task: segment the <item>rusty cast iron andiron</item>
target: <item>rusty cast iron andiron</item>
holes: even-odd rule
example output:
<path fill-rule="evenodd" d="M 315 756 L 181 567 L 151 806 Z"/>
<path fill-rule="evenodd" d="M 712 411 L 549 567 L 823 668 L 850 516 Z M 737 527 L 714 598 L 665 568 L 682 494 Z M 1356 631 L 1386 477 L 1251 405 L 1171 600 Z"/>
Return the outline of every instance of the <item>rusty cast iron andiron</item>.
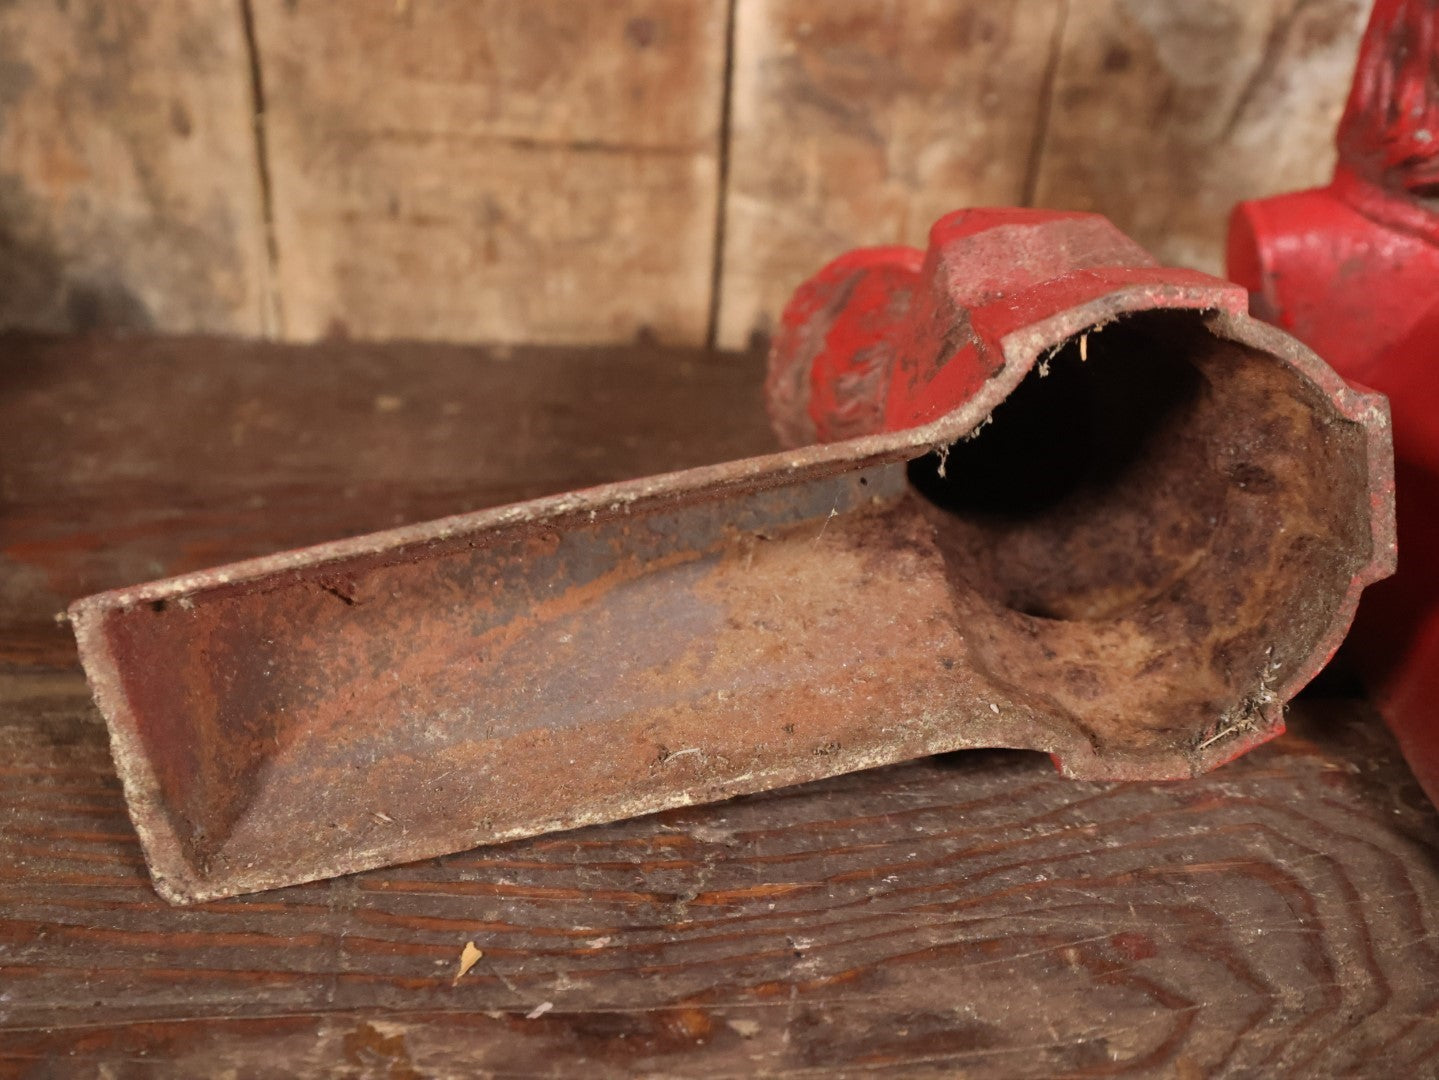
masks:
<path fill-rule="evenodd" d="M 850 253 L 801 288 L 787 310 L 771 361 L 770 404 L 789 451 L 405 527 L 86 598 L 70 614 L 157 889 L 177 903 L 264 889 L 803 781 L 963 747 L 1028 747 L 1050 752 L 1066 775 L 1096 778 L 1180 778 L 1214 767 L 1282 730 L 1281 706 L 1337 648 L 1364 585 L 1390 572 L 1393 557 L 1388 416 L 1383 398 L 1353 390 L 1296 340 L 1246 315 L 1246 291 L 1199 273 L 1164 269 L 1099 216 L 1016 210 L 953 213 L 934 227 L 928 252 L 896 248 Z"/>

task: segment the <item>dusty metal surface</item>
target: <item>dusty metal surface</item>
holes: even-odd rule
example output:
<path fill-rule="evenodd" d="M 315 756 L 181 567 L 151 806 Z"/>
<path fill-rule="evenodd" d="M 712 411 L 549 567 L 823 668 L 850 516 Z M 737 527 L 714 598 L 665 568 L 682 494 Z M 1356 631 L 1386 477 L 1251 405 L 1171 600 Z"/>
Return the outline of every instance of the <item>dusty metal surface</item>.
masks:
<path fill-rule="evenodd" d="M 1047 750 L 1074 777 L 1182 777 L 1215 766 L 1282 730 L 1281 706 L 1337 648 L 1363 584 L 1389 572 L 1393 554 L 1387 413 L 1381 398 L 1353 391 L 1294 340 L 1245 316 L 1243 291 L 1199 274 L 1161 269 L 1100 218 L 1014 210 L 951 215 L 936 226 L 929 252 L 856 253 L 798 292 L 775 350 L 770 405 L 783 432 L 839 441 L 418 525 L 92 597 L 73 605 L 71 618 L 158 890 L 176 903 L 230 895 L 746 792 L 962 747 L 1009 746 Z"/>

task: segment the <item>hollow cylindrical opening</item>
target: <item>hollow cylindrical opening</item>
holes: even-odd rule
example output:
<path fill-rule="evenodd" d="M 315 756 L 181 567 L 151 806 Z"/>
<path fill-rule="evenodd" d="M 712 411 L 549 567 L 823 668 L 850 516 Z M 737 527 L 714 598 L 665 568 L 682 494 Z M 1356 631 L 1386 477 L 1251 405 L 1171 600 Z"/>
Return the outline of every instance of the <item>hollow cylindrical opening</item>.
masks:
<path fill-rule="evenodd" d="M 1069 713 L 1097 739 L 1112 743 L 1168 727 L 1192 732 L 1205 714 L 1248 725 L 1312 649 L 1345 593 L 1357 556 L 1367 557 L 1362 436 L 1308 380 L 1271 354 L 1217 336 L 1198 312 L 1153 311 L 1128 315 L 1075 336 L 1039 360 L 1023 381 L 972 437 L 910 463 L 910 483 L 931 505 L 976 660 L 991 676 Z"/>

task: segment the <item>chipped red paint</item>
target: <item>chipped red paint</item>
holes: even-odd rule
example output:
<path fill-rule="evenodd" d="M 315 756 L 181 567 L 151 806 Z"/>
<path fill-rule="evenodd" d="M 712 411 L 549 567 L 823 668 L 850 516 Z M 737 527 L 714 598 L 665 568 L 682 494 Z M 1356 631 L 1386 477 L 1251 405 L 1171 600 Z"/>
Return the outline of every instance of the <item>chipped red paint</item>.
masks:
<path fill-rule="evenodd" d="M 1439 802 L 1439 567 L 1434 553 L 1439 550 L 1439 5 L 1430 0 L 1378 0 L 1362 45 L 1353 87 L 1338 134 L 1339 159 L 1333 181 L 1327 187 L 1239 204 L 1231 220 L 1228 249 L 1229 274 L 1253 291 L 1255 311 L 1308 343 L 1348 379 L 1386 393 L 1392 402 L 1402 559 L 1400 574 L 1365 598 L 1351 646 L 1373 688 L 1380 706 L 1429 796 Z"/>
<path fill-rule="evenodd" d="M 1100 217 L 1016 209 L 951 214 L 936 225 L 928 252 L 887 249 L 846 255 L 797 292 L 772 355 L 769 408 L 792 450 L 364 536 L 87 598 L 70 613 L 157 889 L 179 903 L 268 888 L 969 747 L 1021 746 L 1051 753 L 1067 775 L 1097 778 L 1181 778 L 1211 768 L 1282 731 L 1282 705 L 1337 648 L 1362 587 L 1392 568 L 1388 416 L 1382 398 L 1353 390 L 1295 340 L 1247 316 L 1243 290 L 1203 275 L 1163 268 Z"/>

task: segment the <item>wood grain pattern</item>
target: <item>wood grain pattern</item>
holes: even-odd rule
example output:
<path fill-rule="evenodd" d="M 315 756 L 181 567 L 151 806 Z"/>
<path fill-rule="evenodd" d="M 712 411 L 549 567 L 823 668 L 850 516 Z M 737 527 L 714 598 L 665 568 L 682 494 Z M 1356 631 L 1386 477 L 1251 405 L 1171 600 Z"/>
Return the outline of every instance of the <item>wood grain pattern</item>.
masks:
<path fill-rule="evenodd" d="M 1326 182 L 1332 171 L 1334 133 L 1347 92 L 1369 4 L 1358 0 L 1206 0 L 1194 3 L 1152 3 L 1145 0 L 1090 0 L 1069 5 L 1035 191 L 1036 205 L 1100 211 L 1165 261 L 1222 274 L 1227 216 L 1235 201 Z"/>
<path fill-rule="evenodd" d="M 190 909 L 170 909 L 150 890 L 97 717 L 68 647 L 47 622 L 52 599 L 148 573 L 465 506 L 765 448 L 757 360 L 666 350 L 515 350 L 335 344 L 312 350 L 208 341 L 0 341 L 0 627 L 0 1076 L 112 1075 L 685 1076 L 1434 1076 L 1439 1070 L 1439 824 L 1373 714 L 1358 701 L 1301 701 L 1289 735 L 1198 781 L 1166 784 L 1086 784 L 1059 779 L 1046 759 L 1013 752 L 972 753 Z M 453 978 L 467 941 L 485 954 L 462 980 Z"/>
<path fill-rule="evenodd" d="M 1224 222 L 1233 201 L 1323 181 L 1333 161 L 1332 137 L 1368 5 L 1361 0 L 1014 0 L 622 0 L 607 4 L 496 0 L 365 0 L 340 6 L 286 0 L 168 1 L 142 5 L 76 0 L 69 4 L 13 3 L 0 10 L 0 327 L 59 330 L 125 326 L 313 339 L 330 334 L 379 339 L 619 342 L 650 335 L 668 343 L 701 344 L 712 327 L 729 348 L 768 328 L 793 287 L 835 254 L 864 243 L 920 243 L 934 218 L 961 205 L 1025 203 L 1102 211 L 1167 260 L 1218 271 Z"/>
<path fill-rule="evenodd" d="M 400 3 L 378 0 L 340 6 L 259 0 L 253 6 L 266 95 L 266 127 L 286 332 L 300 340 L 339 330 L 357 337 L 467 340 L 622 341 L 645 332 L 670 343 L 702 342 L 709 313 L 725 39 L 723 0 L 634 0 L 600 5 L 564 2 Z"/>
<path fill-rule="evenodd" d="M 1306 704 L 1289 738 L 1195 783 L 1107 785 L 1061 781 L 1044 759 L 1005 751 L 940 759 L 787 791 L 177 912 L 151 893 L 79 678 L 30 691 L 15 677 L 5 706 L 0 897 L 4 987 L 0 1066 L 17 1075 L 47 1060 L 76 1067 L 147 1058 L 174 1077 L 284 1063 L 303 1074 L 347 1061 L 366 1075 L 456 1075 L 480 1067 L 511 1075 L 623 1075 L 632 1070 L 701 1075 L 860 1073 L 1007 1075 L 1433 1075 L 1439 1050 L 1439 957 L 1434 946 L 1436 821 L 1367 709 Z M 464 943 L 473 940 L 485 956 L 458 984 L 453 979 Z"/>
<path fill-rule="evenodd" d="M 69 340 L 0 338 L 0 668 L 6 663 L 67 667 L 75 662 L 71 634 L 52 617 L 81 595 L 257 555 L 576 488 L 774 450 L 761 400 L 762 358 L 670 349 L 419 347 L 338 342 L 308 347 L 252 344 L 212 339 Z"/>
<path fill-rule="evenodd" d="M 1061 5 L 1055 0 L 1020 0 L 1012 4 L 943 0 L 740 0 L 737 9 L 724 254 L 720 287 L 719 343 L 742 348 L 754 331 L 767 331 L 795 287 L 830 259 L 855 246 L 902 243 L 923 246 L 929 227 L 941 214 L 963 206 L 1023 204 Z"/>
<path fill-rule="evenodd" d="M 0 4 L 0 327 L 69 331 L 116 327 L 257 334 L 268 330 L 265 236 L 253 130 L 249 67 L 238 7 L 195 0 L 170 0 L 141 4 L 78 0 L 72 3 Z"/>

